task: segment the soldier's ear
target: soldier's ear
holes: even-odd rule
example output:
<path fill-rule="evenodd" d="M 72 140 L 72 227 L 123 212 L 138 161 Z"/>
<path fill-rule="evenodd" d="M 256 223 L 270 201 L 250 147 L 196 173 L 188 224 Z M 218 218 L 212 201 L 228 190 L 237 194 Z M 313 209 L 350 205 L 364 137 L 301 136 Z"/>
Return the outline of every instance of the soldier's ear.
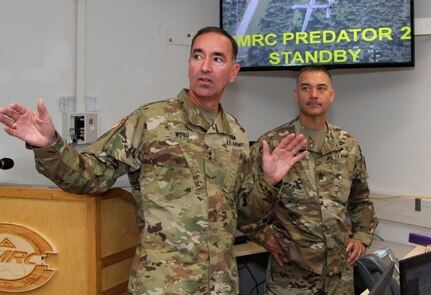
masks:
<path fill-rule="evenodd" d="M 336 90 L 332 88 L 331 89 L 330 103 L 332 103 L 334 101 L 336 94 Z"/>

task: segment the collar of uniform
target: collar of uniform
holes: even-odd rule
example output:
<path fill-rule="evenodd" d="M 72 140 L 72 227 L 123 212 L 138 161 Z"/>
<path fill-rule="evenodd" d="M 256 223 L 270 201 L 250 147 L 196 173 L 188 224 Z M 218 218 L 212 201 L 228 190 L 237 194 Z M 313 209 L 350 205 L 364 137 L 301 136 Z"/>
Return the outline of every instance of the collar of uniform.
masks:
<path fill-rule="evenodd" d="M 193 125 L 199 126 L 209 132 L 220 133 L 232 135 L 231 129 L 228 122 L 225 113 L 220 103 L 219 105 L 219 112 L 211 126 L 208 121 L 204 115 L 200 112 L 198 108 L 191 100 L 188 95 L 189 89 L 183 89 L 177 96 L 183 103 L 184 112 L 187 122 Z"/>
<path fill-rule="evenodd" d="M 309 143 L 311 139 L 305 131 L 305 127 L 300 123 L 299 118 L 298 116 L 294 121 L 293 124 L 295 130 L 295 134 L 302 134 L 306 137 L 307 141 L 306 150 L 316 152 L 320 152 L 322 154 L 327 154 L 336 151 L 340 150 L 340 146 L 339 139 L 334 133 L 334 126 L 326 122 L 327 130 L 327 134 L 324 142 L 320 150 L 321 151 L 316 150 L 316 148 L 312 149 Z"/>
<path fill-rule="evenodd" d="M 199 111 L 197 107 L 191 100 L 188 95 L 189 90 L 187 89 L 182 89 L 180 93 L 177 95 L 178 99 L 182 102 L 183 107 L 183 111 L 185 115 L 186 121 L 191 124 L 194 125 L 201 127 L 206 130 L 208 130 L 210 126 L 209 122 L 208 121 L 203 114 Z"/>
<path fill-rule="evenodd" d="M 214 121 L 212 126 L 210 128 L 209 132 L 212 132 L 225 134 L 229 136 L 234 139 L 235 137 L 231 128 L 231 125 L 229 124 L 227 116 L 224 111 L 220 103 L 219 106 L 219 111 L 217 116 Z"/>

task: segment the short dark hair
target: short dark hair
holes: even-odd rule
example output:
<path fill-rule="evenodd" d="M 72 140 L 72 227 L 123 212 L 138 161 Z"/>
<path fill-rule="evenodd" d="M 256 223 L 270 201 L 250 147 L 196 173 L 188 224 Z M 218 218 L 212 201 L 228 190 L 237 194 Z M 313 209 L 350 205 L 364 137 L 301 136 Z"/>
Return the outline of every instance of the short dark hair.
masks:
<path fill-rule="evenodd" d="M 318 65 L 309 65 L 311 66 L 306 66 L 300 69 L 296 77 L 296 83 L 298 83 L 298 80 L 301 74 L 305 72 L 324 72 L 329 78 L 332 83 L 332 76 L 330 72 L 325 67 Z"/>
<path fill-rule="evenodd" d="M 199 30 L 194 36 L 192 40 L 191 47 L 192 49 L 196 38 L 201 35 L 208 33 L 217 33 L 222 35 L 226 37 L 231 41 L 232 47 L 232 51 L 234 60 L 236 61 L 237 56 L 238 52 L 238 46 L 234 38 L 227 32 L 219 27 L 209 26 L 210 27 L 205 27 Z"/>

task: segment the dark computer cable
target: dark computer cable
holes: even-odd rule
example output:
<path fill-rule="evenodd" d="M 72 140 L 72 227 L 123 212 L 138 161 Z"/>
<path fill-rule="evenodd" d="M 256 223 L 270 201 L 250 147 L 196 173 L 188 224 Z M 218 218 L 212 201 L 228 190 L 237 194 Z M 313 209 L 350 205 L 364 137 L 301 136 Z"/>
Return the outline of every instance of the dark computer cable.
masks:
<path fill-rule="evenodd" d="M 246 257 L 242 257 L 238 259 L 241 264 L 240 268 L 239 266 L 238 269 L 239 270 L 246 269 L 254 283 L 254 286 L 250 291 L 249 295 L 252 295 L 253 291 L 255 291 L 257 295 L 259 295 L 259 286 L 260 286 L 266 281 L 264 280 L 259 283 L 255 277 L 253 273 L 253 272 L 248 265 L 248 262 Z"/>

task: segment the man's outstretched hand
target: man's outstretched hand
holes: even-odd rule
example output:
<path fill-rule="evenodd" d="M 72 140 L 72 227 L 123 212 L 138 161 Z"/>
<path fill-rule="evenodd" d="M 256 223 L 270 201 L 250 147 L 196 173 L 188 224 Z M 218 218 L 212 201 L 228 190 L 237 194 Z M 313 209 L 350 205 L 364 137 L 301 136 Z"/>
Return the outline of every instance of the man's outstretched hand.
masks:
<path fill-rule="evenodd" d="M 298 152 L 306 145 L 306 140 L 303 134 L 296 135 L 291 133 L 282 140 L 274 149 L 271 154 L 269 144 L 265 141 L 262 142 L 262 165 L 265 179 L 271 184 L 274 185 L 283 179 L 283 178 L 294 165 L 308 155 L 307 151 Z"/>
<path fill-rule="evenodd" d="M 22 105 L 15 103 L 11 104 L 9 108 L 0 108 L 0 122 L 4 125 L 3 128 L 9 135 L 16 137 L 35 147 L 43 147 L 48 146 L 54 143 L 56 139 L 56 134 L 55 127 L 45 106 L 42 99 L 38 99 L 37 106 L 38 114 Z"/>

